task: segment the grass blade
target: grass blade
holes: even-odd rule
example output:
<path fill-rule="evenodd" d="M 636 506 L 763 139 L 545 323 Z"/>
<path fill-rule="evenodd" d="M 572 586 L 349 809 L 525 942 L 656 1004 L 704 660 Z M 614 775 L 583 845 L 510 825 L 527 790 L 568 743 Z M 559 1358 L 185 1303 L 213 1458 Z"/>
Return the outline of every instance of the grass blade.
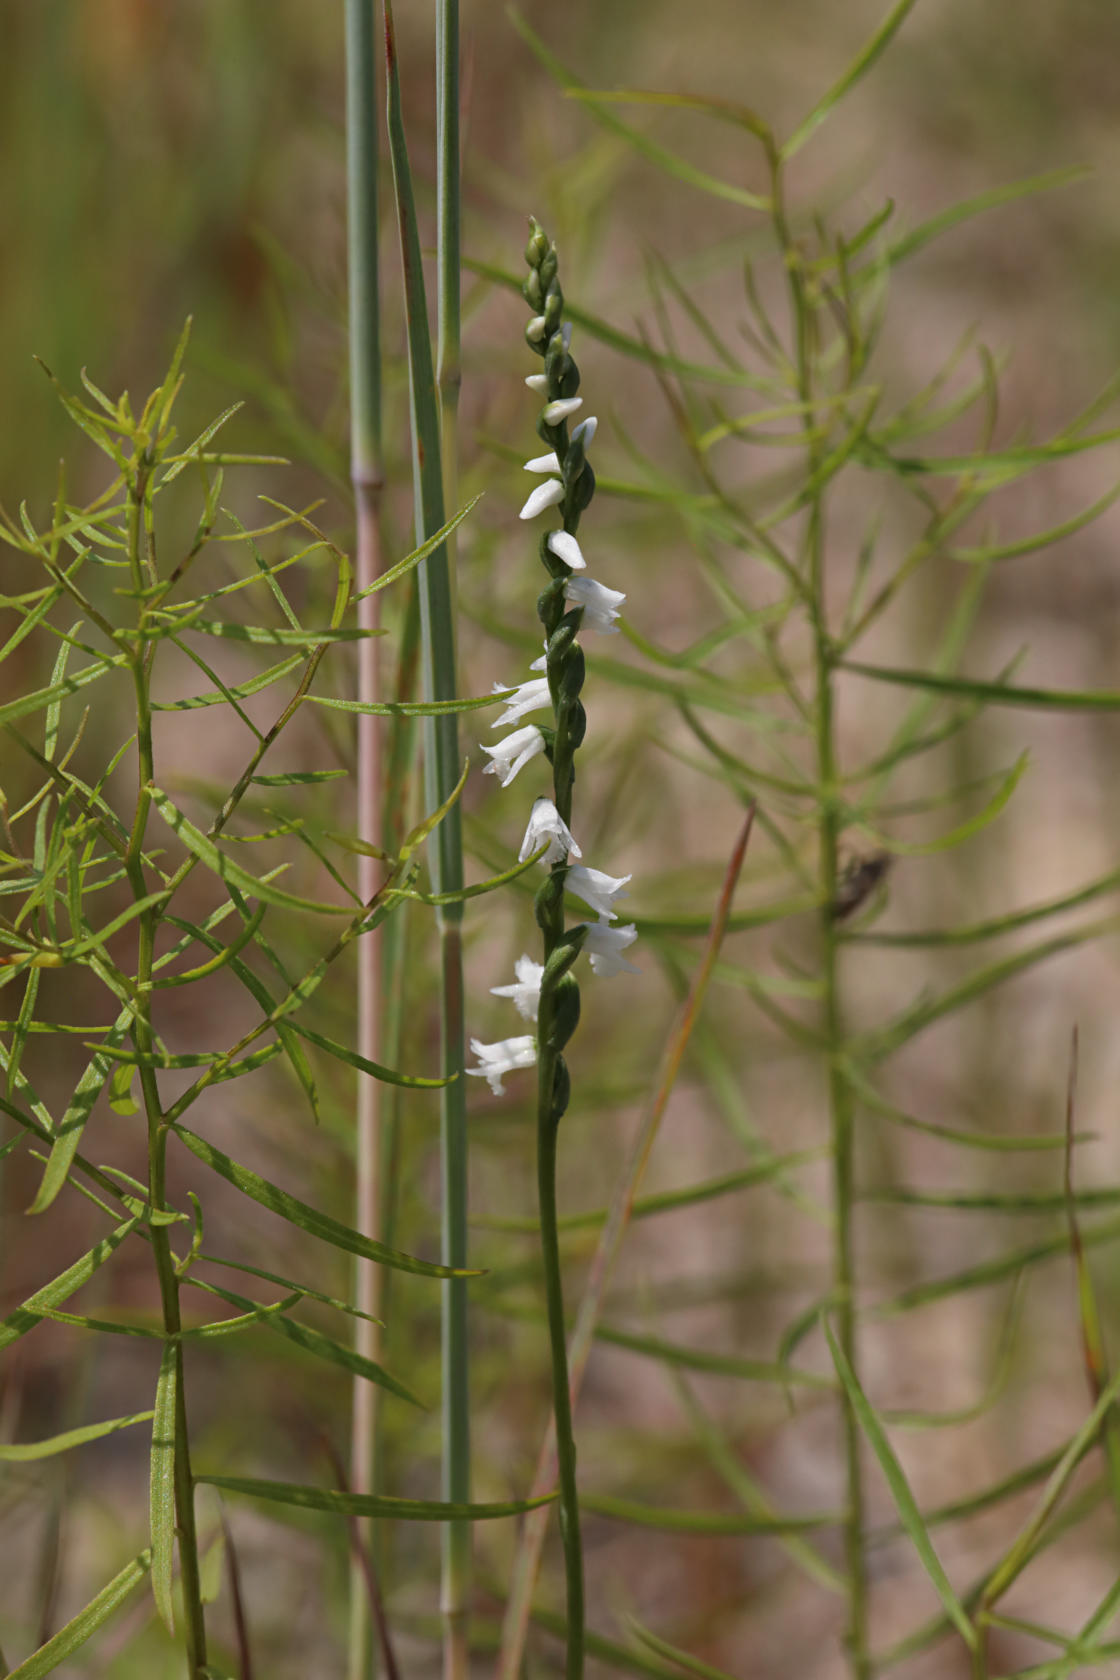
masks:
<path fill-rule="evenodd" d="M 977 1648 L 978 1639 L 976 1631 L 949 1581 L 931 1540 L 925 1523 L 895 1454 L 845 1355 L 826 1320 L 824 1328 L 838 1376 L 848 1394 L 862 1430 L 880 1465 L 898 1511 L 900 1520 L 948 1615 L 971 1652 Z"/>

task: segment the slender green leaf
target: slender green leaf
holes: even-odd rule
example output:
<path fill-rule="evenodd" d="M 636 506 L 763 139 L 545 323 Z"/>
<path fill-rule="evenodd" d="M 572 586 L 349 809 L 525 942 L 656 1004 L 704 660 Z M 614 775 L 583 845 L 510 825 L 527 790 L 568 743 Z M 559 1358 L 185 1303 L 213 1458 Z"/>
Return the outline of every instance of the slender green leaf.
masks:
<path fill-rule="evenodd" d="M 828 115 L 869 71 L 882 55 L 914 6 L 917 0 L 900 0 L 842 75 L 817 102 L 781 148 L 781 158 L 787 161 L 797 153 Z"/>
<path fill-rule="evenodd" d="M 363 1258 L 423 1276 L 436 1277 L 481 1275 L 476 1272 L 456 1273 L 447 1268 L 398 1252 L 368 1238 L 283 1191 L 275 1184 L 236 1162 L 216 1147 L 177 1123 L 172 1129 L 197 1158 L 251 1199 L 312 1236 Z"/>
<path fill-rule="evenodd" d="M 880 1423 L 826 1319 L 824 1328 L 838 1376 L 849 1398 L 861 1428 L 878 1461 L 888 1485 L 902 1524 L 945 1609 L 970 1650 L 977 1649 L 978 1637 L 940 1562 L 926 1526 L 903 1471 Z"/>
<path fill-rule="evenodd" d="M 120 1225 L 75 1262 L 64 1272 L 25 1300 L 20 1307 L 0 1321 L 0 1350 L 8 1346 L 35 1326 L 44 1315 L 44 1311 L 55 1308 L 82 1287 L 141 1222 L 138 1217 L 133 1217 Z"/>
<path fill-rule="evenodd" d="M 839 1527 L 843 1520 L 840 1512 L 818 1513 L 795 1517 L 768 1517 L 736 1512 L 690 1512 L 647 1505 L 625 1499 L 585 1493 L 581 1497 L 581 1506 L 590 1512 L 637 1526 L 649 1527 L 681 1534 L 776 1536 L 804 1533 L 827 1527 Z"/>
<path fill-rule="evenodd" d="M 382 572 L 374 582 L 355 596 L 355 600 L 360 600 L 385 588 L 406 574 L 436 551 L 467 517 L 482 498 L 482 492 L 475 496 L 438 530 L 402 559 Z"/>
<path fill-rule="evenodd" d="M 1120 693 L 1103 690 L 1076 691 L 1044 689 L 1009 685 L 966 678 L 935 675 L 927 672 L 866 665 L 844 660 L 842 668 L 872 680 L 900 686 L 920 688 L 932 692 L 964 697 L 981 703 L 1063 711 L 1110 712 L 1120 710 Z"/>
<path fill-rule="evenodd" d="M 28 1443 L 0 1443 L 0 1462 L 25 1463 L 60 1454 L 138 1423 L 150 1421 L 154 1415 L 151 1411 L 125 1416 L 75 1428 L 55 1436 Z"/>
<path fill-rule="evenodd" d="M 150 1566 L 150 1555 L 146 1550 L 131 1561 L 74 1617 L 40 1648 L 9 1673 L 8 1680 L 40 1680 L 52 1673 L 86 1642 L 116 1611 L 143 1579 Z"/>
<path fill-rule="evenodd" d="M 108 1030 L 80 1078 L 66 1111 L 54 1131 L 49 1158 L 37 1193 L 28 1211 L 34 1214 L 42 1213 L 51 1206 L 69 1175 L 91 1112 L 115 1069 L 114 1059 L 107 1053 L 122 1043 L 132 1022 L 134 1009 L 128 1004 Z"/>
<path fill-rule="evenodd" d="M 304 663 L 302 654 L 296 653 L 240 684 L 232 685 L 226 690 L 217 690 L 188 698 L 161 702 L 154 699 L 151 703 L 151 710 L 160 712 L 186 710 L 224 704 L 247 698 L 265 689 Z"/>
<path fill-rule="evenodd" d="M 656 1337 L 627 1332 L 605 1325 L 599 1325 L 594 1333 L 597 1340 L 684 1369 L 734 1377 L 746 1381 L 756 1381 L 832 1391 L 836 1385 L 830 1377 L 778 1363 L 744 1358 L 691 1348 Z"/>
<path fill-rule="evenodd" d="M 200 1474 L 195 1477 L 196 1482 L 216 1487 L 228 1493 L 346 1517 L 371 1517 L 442 1522 L 453 1520 L 481 1520 L 519 1515 L 551 1502 L 553 1494 L 537 1500 L 500 1503 L 469 1503 L 461 1504 L 404 1499 L 387 1496 L 352 1494 L 300 1484 L 245 1478 L 235 1478 Z"/>
<path fill-rule="evenodd" d="M 34 691 L 0 706 L 0 725 L 5 725 L 44 709 L 61 699 L 78 692 L 113 669 L 128 665 L 129 654 L 102 657 L 96 662 L 73 673 L 58 684 Z"/>
<path fill-rule="evenodd" d="M 346 915 L 351 914 L 350 907 L 313 900 L 287 893 L 244 870 L 218 849 L 160 789 L 152 788 L 152 801 L 159 813 L 193 855 L 226 884 L 233 884 L 243 892 L 261 901 L 291 909 L 306 910 L 321 914 Z"/>
<path fill-rule="evenodd" d="M 158 1614 L 171 1634 L 175 1632 L 172 1595 L 175 1537 L 175 1471 L 177 1452 L 177 1416 L 180 1349 L 170 1342 L 163 1350 L 156 1393 L 152 1432 L 150 1488 L 151 1574 L 153 1594 Z"/>
<path fill-rule="evenodd" d="M 423 1410 L 423 1402 L 403 1384 L 393 1377 L 380 1365 L 330 1337 L 277 1313 L 260 1319 L 262 1326 L 316 1357 L 376 1384 Z M 270 1311 L 242 1295 L 192 1277 L 192 1285 L 215 1295 L 233 1305 L 239 1306 L 249 1314 Z"/>
<path fill-rule="evenodd" d="M 631 1632 L 647 1648 L 699 1680 L 735 1680 L 728 1673 L 670 1643 L 643 1626 L 631 1617 L 628 1622 Z"/>
<path fill-rule="evenodd" d="M 755 210 L 768 208 L 768 201 L 765 197 L 716 178 L 701 170 L 676 153 L 645 136 L 602 108 L 602 104 L 614 101 L 614 94 L 598 95 L 583 86 L 576 77 L 563 66 L 515 9 L 511 8 L 509 14 L 516 29 L 540 63 L 570 95 L 582 99 L 592 107 L 599 122 L 611 132 L 616 134 L 661 171 L 686 184 L 721 199 Z"/>

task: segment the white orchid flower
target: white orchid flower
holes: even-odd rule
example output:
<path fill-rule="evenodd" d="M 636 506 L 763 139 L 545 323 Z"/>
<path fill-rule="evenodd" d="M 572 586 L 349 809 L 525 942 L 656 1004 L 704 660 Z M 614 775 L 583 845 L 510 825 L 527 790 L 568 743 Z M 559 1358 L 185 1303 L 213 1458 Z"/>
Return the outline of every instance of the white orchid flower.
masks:
<path fill-rule="evenodd" d="M 504 1094 L 503 1078 L 507 1073 L 535 1065 L 537 1052 L 536 1039 L 528 1034 L 488 1044 L 473 1038 L 469 1042 L 471 1051 L 479 1060 L 479 1066 L 464 1069 L 468 1075 L 486 1078 L 494 1095 L 499 1096 Z"/>
<path fill-rule="evenodd" d="M 561 466 L 557 455 L 554 451 L 547 454 L 532 458 L 525 463 L 523 470 L 535 473 L 552 474 L 557 475 L 561 474 Z"/>
<path fill-rule="evenodd" d="M 547 541 L 547 548 L 573 570 L 585 569 L 586 563 L 577 539 L 570 532 L 558 531 L 550 534 Z"/>
<path fill-rule="evenodd" d="M 481 744 L 482 749 L 491 759 L 484 772 L 498 775 L 502 787 L 508 786 L 524 766 L 543 751 L 545 743 L 541 730 L 535 725 L 526 725 L 492 746 Z"/>
<path fill-rule="evenodd" d="M 519 854 L 519 861 L 524 862 L 537 851 L 546 839 L 550 844 L 541 861 L 547 866 L 561 861 L 568 855 L 580 857 L 582 853 L 552 800 L 540 796 L 535 801 Z"/>
<path fill-rule="evenodd" d="M 604 921 L 585 925 L 588 929 L 583 949 L 589 954 L 593 972 L 600 977 L 611 977 L 621 972 L 638 973 L 637 969 L 623 958 L 622 953 L 637 940 L 636 926 L 632 923 L 622 927 L 615 927 Z"/>
<path fill-rule="evenodd" d="M 565 492 L 563 484 L 559 480 L 550 479 L 533 489 L 520 512 L 520 520 L 528 520 L 563 500 Z"/>
<path fill-rule="evenodd" d="M 512 985 L 490 988 L 492 995 L 511 999 L 520 1015 L 525 1019 L 535 1022 L 538 1018 L 541 984 L 544 970 L 543 966 L 524 953 L 515 963 L 516 980 Z"/>
<path fill-rule="evenodd" d="M 502 714 L 492 724 L 491 728 L 501 728 L 516 723 L 527 713 L 552 704 L 547 678 L 534 678 L 516 686 L 513 695 Z M 493 685 L 493 693 L 507 693 L 509 685 L 497 683 Z"/>
<path fill-rule="evenodd" d="M 611 589 L 589 578 L 569 578 L 566 584 L 565 600 L 584 609 L 582 628 L 606 633 L 618 633 L 615 621 L 619 615 L 619 608 L 626 598 L 625 594 Z"/>
<path fill-rule="evenodd" d="M 567 870 L 566 887 L 593 910 L 601 918 L 611 922 L 617 914 L 613 907 L 614 899 L 629 896 L 622 890 L 632 878 L 631 873 L 617 879 L 599 870 L 581 865 L 573 865 Z"/>
<path fill-rule="evenodd" d="M 542 412 L 542 417 L 547 425 L 557 425 L 578 411 L 583 405 L 583 399 L 579 397 L 555 399 L 546 405 Z"/>

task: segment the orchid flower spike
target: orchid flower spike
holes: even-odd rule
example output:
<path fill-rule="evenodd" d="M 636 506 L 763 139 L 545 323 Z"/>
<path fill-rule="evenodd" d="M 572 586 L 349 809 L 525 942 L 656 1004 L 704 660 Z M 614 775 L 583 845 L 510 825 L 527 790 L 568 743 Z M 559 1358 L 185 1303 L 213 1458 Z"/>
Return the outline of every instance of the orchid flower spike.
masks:
<path fill-rule="evenodd" d="M 468 1075 L 486 1078 L 494 1095 L 504 1095 L 503 1077 L 510 1072 L 535 1065 L 537 1053 L 536 1040 L 532 1035 L 526 1035 L 487 1044 L 472 1038 L 469 1047 L 479 1061 L 479 1066 L 464 1069 Z"/>
<path fill-rule="evenodd" d="M 516 686 L 512 697 L 508 702 L 505 710 L 491 727 L 500 728 L 516 723 L 527 713 L 551 705 L 551 700 L 547 678 L 529 680 Z M 494 693 L 508 692 L 508 685 L 496 683 L 493 688 Z"/>
<path fill-rule="evenodd" d="M 511 999 L 520 1015 L 527 1020 L 536 1021 L 538 1017 L 541 983 L 544 971 L 543 965 L 536 962 L 527 954 L 523 954 L 515 963 L 515 981 L 512 985 L 490 988 L 492 995 Z"/>
<path fill-rule="evenodd" d="M 638 936 L 635 925 L 629 924 L 623 927 L 615 927 L 604 921 L 586 925 L 588 929 L 583 949 L 588 952 L 593 972 L 600 977 L 609 978 L 621 972 L 638 973 L 637 969 L 623 958 L 622 952 L 635 942 Z"/>
<path fill-rule="evenodd" d="M 573 865 L 568 868 L 565 884 L 568 890 L 590 907 L 600 918 L 609 921 L 615 920 L 617 913 L 612 906 L 616 898 L 629 896 L 622 890 L 633 877 L 629 874 L 620 878 L 614 878 L 601 871 L 580 865 Z"/>
<path fill-rule="evenodd" d="M 501 785 L 508 786 L 522 768 L 544 749 L 545 743 L 541 730 L 535 725 L 526 725 L 493 746 L 481 744 L 482 749 L 491 759 L 484 772 L 498 775 Z"/>
<path fill-rule="evenodd" d="M 580 857 L 582 853 L 551 799 L 540 797 L 535 800 L 519 854 L 519 861 L 524 862 L 535 853 L 546 839 L 549 843 L 541 861 L 547 866 L 562 861 L 569 855 Z"/>

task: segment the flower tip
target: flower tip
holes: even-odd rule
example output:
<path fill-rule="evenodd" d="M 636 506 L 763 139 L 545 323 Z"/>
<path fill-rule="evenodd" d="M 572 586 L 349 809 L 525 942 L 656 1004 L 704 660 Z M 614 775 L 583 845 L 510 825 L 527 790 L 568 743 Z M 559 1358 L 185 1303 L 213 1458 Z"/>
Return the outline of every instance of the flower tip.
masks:
<path fill-rule="evenodd" d="M 552 479 L 535 487 L 530 494 L 520 512 L 519 517 L 523 521 L 531 519 L 549 507 L 562 501 L 565 493 L 563 484 L 559 480 Z"/>
<path fill-rule="evenodd" d="M 549 535 L 547 545 L 549 550 L 573 570 L 582 570 L 587 566 L 576 537 L 569 532 L 559 531 Z"/>
<path fill-rule="evenodd" d="M 583 399 L 579 397 L 557 399 L 547 404 L 542 413 L 542 417 L 547 425 L 557 425 L 579 410 L 583 405 Z"/>
<path fill-rule="evenodd" d="M 562 469 L 557 455 L 554 451 L 547 454 L 532 458 L 524 464 L 523 470 L 535 473 L 560 475 Z"/>

